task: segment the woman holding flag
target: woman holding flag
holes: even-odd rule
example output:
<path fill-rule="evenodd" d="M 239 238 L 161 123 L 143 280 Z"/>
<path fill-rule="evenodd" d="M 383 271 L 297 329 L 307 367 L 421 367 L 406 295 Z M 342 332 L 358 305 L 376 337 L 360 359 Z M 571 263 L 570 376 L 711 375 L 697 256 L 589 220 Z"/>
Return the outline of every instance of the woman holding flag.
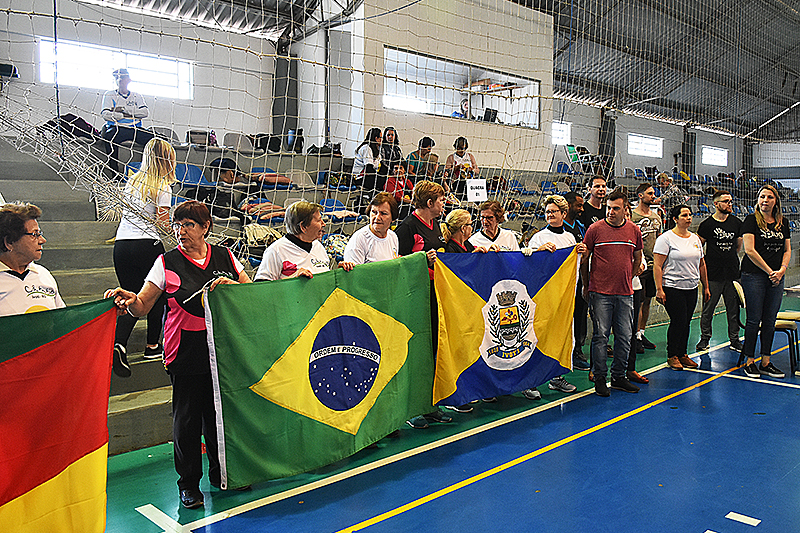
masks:
<path fill-rule="evenodd" d="M 208 478 L 212 486 L 220 487 L 220 467 L 217 450 L 216 419 L 202 293 L 205 288 L 212 290 L 219 284 L 247 283 L 251 281 L 241 264 L 227 248 L 208 244 L 205 239 L 212 229 L 213 221 L 206 205 L 196 201 L 185 201 L 175 209 L 172 227 L 179 242 L 178 247 L 158 257 L 138 294 L 119 288 L 106 291 L 105 298 L 113 298 L 118 308 L 136 317 L 145 316 L 164 293 L 167 297 L 167 310 L 164 327 L 164 345 L 165 365 L 172 384 L 174 458 L 181 503 L 188 509 L 203 506 L 204 498 L 198 486 L 203 473 L 202 464 L 201 436 L 204 436 L 209 464 Z"/>

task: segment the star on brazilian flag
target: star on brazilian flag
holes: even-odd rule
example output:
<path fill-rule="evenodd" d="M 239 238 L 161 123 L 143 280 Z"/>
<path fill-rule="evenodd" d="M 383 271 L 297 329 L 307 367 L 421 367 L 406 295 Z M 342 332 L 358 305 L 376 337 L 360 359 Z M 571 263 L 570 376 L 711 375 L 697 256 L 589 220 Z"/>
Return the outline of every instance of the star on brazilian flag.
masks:
<path fill-rule="evenodd" d="M 311 470 L 348 456 L 397 429 L 407 418 L 430 410 L 433 372 L 428 271 L 424 255 L 417 254 L 396 260 L 357 266 L 351 273 L 338 270 L 304 278 L 240 285 L 217 286 L 206 298 L 206 319 L 209 335 L 214 381 L 223 487 L 233 488 Z"/>

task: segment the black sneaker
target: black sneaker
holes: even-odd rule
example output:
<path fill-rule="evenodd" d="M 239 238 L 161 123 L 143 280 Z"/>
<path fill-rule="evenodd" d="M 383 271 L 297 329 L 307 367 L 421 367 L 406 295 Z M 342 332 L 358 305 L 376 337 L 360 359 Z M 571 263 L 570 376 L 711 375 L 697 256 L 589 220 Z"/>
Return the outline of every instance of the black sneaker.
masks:
<path fill-rule="evenodd" d="M 188 509 L 192 509 L 200 507 L 204 505 L 204 498 L 202 492 L 197 489 L 186 489 L 180 491 L 180 499 L 183 506 Z"/>
<path fill-rule="evenodd" d="M 656 345 L 651 342 L 646 338 L 644 334 L 641 337 L 640 341 L 644 349 L 650 350 L 654 350 L 656 349 Z"/>
<path fill-rule="evenodd" d="M 415 429 L 426 429 L 430 426 L 424 416 L 420 415 L 406 421 L 409 426 Z"/>
<path fill-rule="evenodd" d="M 612 378 L 611 383 L 611 388 L 622 391 L 632 393 L 637 393 L 640 391 L 639 387 L 633 384 L 625 377 L 620 377 L 618 378 Z"/>
<path fill-rule="evenodd" d="M 452 417 L 446 414 L 437 408 L 436 410 L 430 413 L 423 415 L 425 419 L 429 422 L 445 423 L 449 423 L 453 421 Z"/>
<path fill-rule="evenodd" d="M 155 348 L 151 348 L 146 346 L 143 357 L 145 359 L 161 359 L 163 355 L 163 347 L 160 342 Z"/>
<path fill-rule="evenodd" d="M 697 343 L 696 347 L 696 351 L 707 351 L 709 348 L 709 340 L 707 339 L 702 339 Z"/>
<path fill-rule="evenodd" d="M 636 355 L 637 354 L 642 354 L 646 351 L 640 340 L 634 338 Z"/>
<path fill-rule="evenodd" d="M 761 375 L 758 368 L 755 363 L 750 363 L 752 364 L 745 365 L 743 369 L 744 373 L 749 377 L 756 378 L 760 377 Z"/>
<path fill-rule="evenodd" d="M 760 374 L 775 378 L 785 378 L 785 373 L 781 371 L 777 368 L 770 362 L 766 366 L 760 365 L 759 366 L 758 370 Z"/>
<path fill-rule="evenodd" d="M 743 345 L 740 340 L 736 339 L 737 340 L 732 340 L 730 343 L 730 349 L 731 349 L 737 352 L 741 353 L 742 349 L 743 349 Z"/>
<path fill-rule="evenodd" d="M 112 369 L 115 374 L 120 377 L 126 378 L 131 376 L 131 370 L 127 361 L 127 357 L 125 347 L 120 344 L 114 344 L 113 354 Z M 202 506 L 202 499 L 201 504 Z"/>
<path fill-rule="evenodd" d="M 590 366 L 588 362 L 584 360 L 578 359 L 574 359 L 573 364 L 573 370 L 577 370 L 586 371 L 590 370 Z"/>
<path fill-rule="evenodd" d="M 598 396 L 605 397 L 609 397 L 610 393 L 605 379 L 595 379 L 595 391 Z"/>

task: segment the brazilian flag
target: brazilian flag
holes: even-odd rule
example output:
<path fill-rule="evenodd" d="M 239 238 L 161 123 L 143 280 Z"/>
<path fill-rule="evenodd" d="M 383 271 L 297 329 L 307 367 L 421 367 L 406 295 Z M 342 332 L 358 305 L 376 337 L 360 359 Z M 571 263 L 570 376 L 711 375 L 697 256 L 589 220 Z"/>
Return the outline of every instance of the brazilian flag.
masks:
<path fill-rule="evenodd" d="M 536 252 L 527 257 L 519 252 L 456 254 L 438 254 L 435 269 L 434 281 L 439 315 L 438 348 L 433 400 L 437 405 L 462 405 L 472 400 L 517 392 L 539 385 L 552 378 L 570 372 L 574 339 L 572 325 L 577 277 L 578 257 L 573 247 L 550 252 Z"/>
<path fill-rule="evenodd" d="M 388 435 L 411 417 L 432 410 L 433 361 L 430 316 L 430 287 L 426 258 L 422 253 L 394 260 L 357 266 L 350 272 L 339 270 L 314 275 L 313 279 L 300 278 L 240 285 L 220 285 L 206 295 L 206 321 L 211 354 L 223 488 L 233 488 L 308 471 L 342 459 Z"/>

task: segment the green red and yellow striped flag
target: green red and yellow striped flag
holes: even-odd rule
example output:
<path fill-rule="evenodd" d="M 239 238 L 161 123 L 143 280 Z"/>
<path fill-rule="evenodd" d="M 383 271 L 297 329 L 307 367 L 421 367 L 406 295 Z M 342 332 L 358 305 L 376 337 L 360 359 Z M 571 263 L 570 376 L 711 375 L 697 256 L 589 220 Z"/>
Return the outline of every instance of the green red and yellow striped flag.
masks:
<path fill-rule="evenodd" d="M 110 299 L 62 309 L 0 318 L 0 406 L 0 530 L 17 533 L 64 532 L 100 533 L 105 530 L 108 432 L 107 425 L 108 398 L 116 314 Z"/>

